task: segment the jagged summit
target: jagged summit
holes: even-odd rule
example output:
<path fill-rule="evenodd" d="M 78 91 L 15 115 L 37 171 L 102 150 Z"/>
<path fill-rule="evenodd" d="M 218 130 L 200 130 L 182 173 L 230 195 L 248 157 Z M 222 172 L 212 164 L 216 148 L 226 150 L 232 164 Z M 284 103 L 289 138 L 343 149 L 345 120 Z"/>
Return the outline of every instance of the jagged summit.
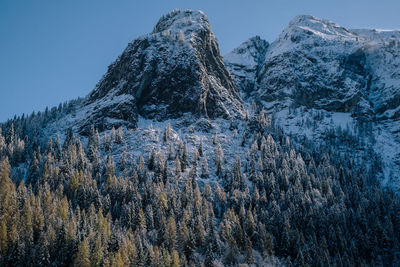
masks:
<path fill-rule="evenodd" d="M 185 33 L 189 32 L 193 32 L 201 30 L 211 31 L 210 24 L 207 17 L 204 12 L 195 10 L 189 10 L 181 11 L 177 9 L 163 16 L 162 16 L 154 28 L 152 34 L 160 33 L 166 31 L 170 31 L 170 33 L 179 33 L 181 30 Z"/>
<path fill-rule="evenodd" d="M 310 15 L 298 15 L 290 22 L 288 27 L 285 29 L 283 34 L 286 36 L 288 35 L 292 38 L 295 36 L 302 35 L 304 32 L 307 35 L 315 35 L 321 38 L 326 39 L 342 39 L 340 40 L 354 39 L 356 38 L 355 34 L 335 23 L 329 20 L 325 19 L 318 18 Z"/>
<path fill-rule="evenodd" d="M 80 127 L 83 133 L 93 124 L 101 130 L 122 124 L 134 128 L 138 115 L 159 120 L 178 117 L 186 113 L 213 118 L 218 117 L 231 118 L 244 116 L 243 107 L 235 83 L 226 69 L 220 53 L 216 37 L 212 32 L 207 18 L 203 12 L 188 10 L 184 11 L 174 10 L 161 18 L 155 27 L 152 33 L 143 36 L 130 43 L 120 57 L 108 67 L 108 71 L 88 97 L 87 105 L 95 105 L 89 110 L 87 118 Z M 121 101 L 115 103 L 115 97 Z"/>
<path fill-rule="evenodd" d="M 258 76 L 259 86 L 258 93 L 260 98 L 266 101 L 278 101 L 282 104 L 287 102 L 308 107 L 322 108 L 330 111 L 355 112 L 366 114 L 370 113 L 371 107 L 363 96 L 369 75 L 369 70 L 364 66 L 365 56 L 362 43 L 358 35 L 330 21 L 306 15 L 302 15 L 294 18 L 283 31 L 276 41 L 272 43 L 266 55 L 265 60 Z"/>
<path fill-rule="evenodd" d="M 350 112 L 365 119 L 399 117 L 398 112 L 394 110 L 398 105 L 400 92 L 398 78 L 399 72 L 397 67 L 399 50 L 399 34 L 395 31 L 359 30 L 348 30 L 331 21 L 306 15 L 302 15 L 294 18 L 284 30 L 277 40 L 272 43 L 265 57 L 265 61 L 258 76 L 260 98 L 269 101 L 289 99 L 291 103 L 308 107 L 314 107 L 332 111 Z"/>

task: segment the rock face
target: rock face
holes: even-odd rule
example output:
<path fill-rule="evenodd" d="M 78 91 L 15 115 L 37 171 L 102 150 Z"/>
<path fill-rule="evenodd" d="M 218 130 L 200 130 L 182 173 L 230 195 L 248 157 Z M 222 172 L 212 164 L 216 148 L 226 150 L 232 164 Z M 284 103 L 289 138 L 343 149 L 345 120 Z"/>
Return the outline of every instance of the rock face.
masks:
<path fill-rule="evenodd" d="M 369 71 L 364 68 L 365 54 L 358 36 L 332 22 L 315 18 L 311 16 L 298 16 L 292 20 L 288 26 L 271 46 L 267 54 L 258 78 L 260 85 L 258 91 L 260 98 L 266 101 L 283 101 L 289 98 L 294 104 L 334 111 L 356 111 L 368 112 L 370 107 L 368 103 L 364 106 L 363 92 L 367 85 Z"/>
<path fill-rule="evenodd" d="M 235 75 L 239 87 L 250 95 L 250 100 L 257 101 L 265 107 L 267 112 L 273 113 L 281 127 L 288 133 L 307 136 L 316 142 L 326 143 L 325 132 L 338 127 L 354 129 L 361 123 L 368 123 L 370 139 L 360 149 L 372 148 L 381 157 L 383 164 L 383 184 L 388 184 L 400 192 L 400 123 L 400 31 L 372 30 L 348 30 L 330 21 L 306 15 L 302 15 L 294 18 L 275 41 L 263 52 L 255 56 L 249 51 L 259 51 L 248 41 L 241 45 L 226 56 L 225 61 L 231 73 Z M 318 119 L 317 113 L 330 115 L 329 120 Z M 314 120 L 312 128 L 308 127 L 306 121 Z"/>
<path fill-rule="evenodd" d="M 400 114 L 399 104 L 400 88 L 400 31 L 354 30 L 348 30 L 328 20 L 321 19 L 306 15 L 302 15 L 294 18 L 289 25 L 269 47 L 264 44 L 258 39 L 250 39 L 225 56 L 226 63 L 231 73 L 235 75 L 238 85 L 246 92 L 253 90 L 253 94 L 257 95 L 259 100 L 270 102 L 276 101 L 282 108 L 289 105 L 302 106 L 339 112 L 349 112 L 363 119 L 399 118 Z M 259 63 L 262 58 L 263 62 Z"/>
<path fill-rule="evenodd" d="M 152 33 L 141 37 L 130 43 L 122 54 L 114 63 L 110 65 L 107 72 L 87 99 L 86 105 L 90 106 L 87 119 L 81 126 L 81 132 L 86 132 L 89 126 L 94 124 L 101 130 L 122 124 L 131 127 L 135 127 L 138 115 L 148 118 L 159 120 L 178 117 L 188 112 L 198 116 L 232 118 L 243 116 L 243 106 L 235 83 L 228 72 L 220 55 L 217 40 L 212 32 L 206 15 L 200 11 L 181 11 L 177 10 L 171 12 L 159 20 Z"/>
<path fill-rule="evenodd" d="M 363 48 L 366 55 L 365 62 L 365 66 L 369 71 L 370 76 L 369 77 L 368 96 L 371 103 L 373 103 L 373 108 L 377 116 L 377 120 L 384 119 L 400 119 L 400 31 L 378 30 L 351 30 L 360 36 L 360 40 L 364 42 Z"/>
<path fill-rule="evenodd" d="M 251 93 L 255 90 L 257 81 L 257 77 L 260 69 L 264 61 L 267 50 L 269 46 L 269 43 L 257 36 L 251 38 L 245 42 L 228 54 L 224 56 L 225 63 L 227 67 L 234 76 L 237 84 L 240 89 L 247 94 Z"/>

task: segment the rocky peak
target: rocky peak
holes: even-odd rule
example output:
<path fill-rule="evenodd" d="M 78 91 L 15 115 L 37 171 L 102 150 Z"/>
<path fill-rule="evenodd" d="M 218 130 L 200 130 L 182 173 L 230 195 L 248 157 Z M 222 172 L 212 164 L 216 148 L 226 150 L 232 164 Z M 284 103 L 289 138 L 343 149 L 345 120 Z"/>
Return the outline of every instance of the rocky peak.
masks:
<path fill-rule="evenodd" d="M 154 28 L 152 34 L 162 33 L 169 30 L 169 33 L 180 33 L 181 31 L 186 34 L 191 33 L 202 31 L 207 31 L 211 32 L 210 24 L 206 15 L 201 11 L 188 10 L 182 11 L 176 9 L 167 14 L 162 16 Z"/>
<path fill-rule="evenodd" d="M 243 106 L 235 83 L 228 72 L 220 55 L 217 39 L 212 32 L 207 18 L 203 12 L 188 10 L 184 11 L 174 10 L 161 18 L 155 27 L 152 33 L 143 36 L 130 43 L 118 59 L 110 65 L 107 72 L 87 99 L 87 105 L 92 105 L 88 112 L 88 118 L 81 126 L 82 131 L 86 131 L 90 124 L 94 124 L 101 130 L 116 126 L 114 123 L 135 127 L 138 116 L 160 120 L 179 117 L 186 113 L 190 113 L 196 116 L 232 118 L 244 116 Z M 117 104 L 113 99 L 120 99 Z"/>
<path fill-rule="evenodd" d="M 356 39 L 356 35 L 348 30 L 329 20 L 323 19 L 318 18 L 310 15 L 298 15 L 290 22 L 288 27 L 284 30 L 283 35 L 285 37 L 289 37 L 294 42 L 298 41 L 295 37 L 305 37 L 309 36 L 316 37 L 328 40 L 352 40 Z"/>
<path fill-rule="evenodd" d="M 366 59 L 363 44 L 358 35 L 330 21 L 306 15 L 302 15 L 294 18 L 283 31 L 276 41 L 272 43 L 265 57 L 265 61 L 258 76 L 259 86 L 258 95 L 265 101 L 278 101 L 282 105 L 292 104 L 305 106 L 309 108 L 325 109 L 330 111 L 351 112 L 366 115 L 371 113 L 371 106 L 365 93 L 368 86 L 369 69 L 365 64 Z"/>
<path fill-rule="evenodd" d="M 331 111 L 349 112 L 361 119 L 398 118 L 400 114 L 398 106 L 400 102 L 399 78 L 399 59 L 400 35 L 399 31 L 371 30 L 348 30 L 330 21 L 306 15 L 302 15 L 294 18 L 276 41 L 272 43 L 267 52 L 264 63 L 258 75 L 259 87 L 258 96 L 265 101 L 272 101 L 279 100 L 280 104 L 287 103 Z"/>

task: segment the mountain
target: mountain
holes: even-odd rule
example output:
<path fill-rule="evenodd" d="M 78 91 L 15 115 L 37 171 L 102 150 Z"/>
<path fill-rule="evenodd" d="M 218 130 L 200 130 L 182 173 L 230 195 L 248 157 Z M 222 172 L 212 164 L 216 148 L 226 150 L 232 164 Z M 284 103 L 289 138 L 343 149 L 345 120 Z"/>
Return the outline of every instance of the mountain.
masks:
<path fill-rule="evenodd" d="M 400 189 L 400 180 L 399 154 L 400 148 L 399 122 L 400 94 L 400 31 L 364 30 L 354 30 L 346 29 L 331 21 L 307 15 L 301 15 L 294 18 L 274 42 L 270 46 L 264 45 L 263 51 L 249 67 L 238 68 L 236 62 L 246 62 L 248 57 L 240 48 L 248 46 L 252 39 L 247 41 L 225 56 L 225 61 L 230 72 L 244 80 L 254 81 L 255 86 L 251 92 L 253 100 L 262 104 L 268 112 L 277 116 L 286 132 L 311 138 L 325 144 L 327 132 L 338 127 L 344 129 L 349 128 L 350 134 L 356 134 L 356 128 L 369 128 L 371 140 L 363 147 L 345 147 L 345 150 L 353 150 L 353 154 L 372 146 L 382 159 L 384 171 L 384 183 Z M 238 84 L 243 91 L 248 91 L 248 86 L 239 81 Z M 316 125 L 311 128 L 310 124 L 306 125 L 307 120 L 316 121 Z M 247 51 L 258 49 L 254 45 Z M 322 116 L 316 116 L 317 112 Z"/>
<path fill-rule="evenodd" d="M 278 101 L 283 102 L 288 96 L 293 104 L 333 111 L 356 113 L 367 118 L 398 118 L 399 94 L 399 47 L 400 31 L 354 30 L 348 30 L 328 20 L 319 19 L 312 16 L 302 15 L 293 19 L 289 25 L 271 45 L 262 44 L 262 52 L 252 58 L 257 60 L 253 63 L 246 63 L 250 66 L 249 74 L 240 75 L 234 66 L 250 57 L 241 51 L 260 50 L 258 45 L 249 46 L 253 39 L 247 41 L 225 56 L 225 60 L 228 67 L 233 74 L 251 79 L 256 75 L 259 85 L 256 89 L 259 97 L 267 102 Z M 243 91 L 248 88 L 242 86 Z"/>
<path fill-rule="evenodd" d="M 136 127 L 137 119 L 139 115 L 145 118 L 160 120 L 179 117 L 186 113 L 213 118 L 219 117 L 228 118 L 240 117 L 244 115 L 243 105 L 237 88 L 225 67 L 219 51 L 217 40 L 212 31 L 208 20 L 205 14 L 199 11 L 183 11 L 175 10 L 160 19 L 151 33 L 132 41 L 114 63 L 110 65 L 107 72 L 89 96 L 85 104 L 88 109 L 86 119 L 80 123 L 80 132 L 88 134 L 91 126 L 95 125 L 99 130 L 110 129 L 114 126 L 126 125 L 132 128 Z"/>
<path fill-rule="evenodd" d="M 400 238 L 400 189 L 399 56 L 399 31 L 348 30 L 330 21 L 305 15 L 294 18 L 278 38 L 270 44 L 256 35 L 222 58 L 207 18 L 202 11 L 174 10 L 161 18 L 151 33 L 140 37 L 129 44 L 89 95 L 28 116 L 17 117 L 0 125 L 0 266 L 327 266 L 400 266 L 399 250 Z"/>

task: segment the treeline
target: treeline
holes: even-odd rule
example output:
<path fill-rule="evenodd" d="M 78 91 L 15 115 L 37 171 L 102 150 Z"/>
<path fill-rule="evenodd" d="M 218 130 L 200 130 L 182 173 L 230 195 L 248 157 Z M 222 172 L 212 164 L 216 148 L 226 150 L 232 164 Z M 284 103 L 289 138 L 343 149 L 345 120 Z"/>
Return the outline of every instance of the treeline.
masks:
<path fill-rule="evenodd" d="M 110 152 L 116 147 L 124 145 L 124 130 L 118 128 L 110 135 L 100 136 L 95 128 L 85 143 L 69 129 L 62 141 L 50 139 L 45 147 L 36 146 L 29 153 L 29 136 L 21 139 L 10 123 L 6 136 L 0 135 L 0 264 L 6 266 L 215 266 L 246 264 L 250 265 L 325 266 L 399 266 L 400 208 L 398 197 L 389 190 L 384 190 L 375 178 L 378 170 L 358 164 L 350 158 L 332 151 L 328 153 L 310 145 L 297 147 L 261 112 L 249 120 L 242 142 L 242 149 L 248 152 L 244 158 L 227 159 L 217 136 L 189 148 L 185 142 L 177 144 L 170 141 L 171 129 L 168 125 L 161 139 L 166 150 L 153 149 L 149 154 L 135 157 L 124 154 L 115 164 Z M 214 147 L 214 152 L 205 154 L 204 144 Z"/>

